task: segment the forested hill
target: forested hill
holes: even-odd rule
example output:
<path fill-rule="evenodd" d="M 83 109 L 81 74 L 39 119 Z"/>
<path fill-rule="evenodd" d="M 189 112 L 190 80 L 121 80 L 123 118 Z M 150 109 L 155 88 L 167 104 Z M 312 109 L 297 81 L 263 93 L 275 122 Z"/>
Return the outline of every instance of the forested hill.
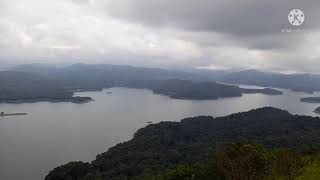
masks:
<path fill-rule="evenodd" d="M 42 101 L 59 102 L 61 101 L 66 102 L 70 102 L 79 103 L 91 101 L 91 97 L 74 97 L 73 94 L 72 89 L 69 89 L 63 85 L 60 81 L 34 73 L 27 72 L 5 71 L 0 71 L 0 103 L 10 103 L 33 102 Z"/>
<path fill-rule="evenodd" d="M 144 175 L 154 175 L 175 167 L 180 164 L 187 164 L 201 161 L 207 158 L 210 153 L 221 146 L 231 142 L 255 143 L 262 144 L 269 148 L 285 147 L 296 150 L 306 152 L 310 152 L 319 150 L 320 144 L 320 119 L 313 117 L 294 115 L 282 110 L 268 107 L 234 114 L 228 116 L 215 118 L 208 116 L 203 116 L 183 119 L 181 122 L 164 122 L 150 125 L 137 131 L 132 140 L 117 145 L 109 149 L 108 151 L 97 156 L 96 160 L 89 164 L 80 162 L 68 164 L 54 169 L 46 178 L 46 180 L 64 180 L 78 178 L 77 180 L 82 180 L 87 178 L 116 179 L 130 179 Z"/>

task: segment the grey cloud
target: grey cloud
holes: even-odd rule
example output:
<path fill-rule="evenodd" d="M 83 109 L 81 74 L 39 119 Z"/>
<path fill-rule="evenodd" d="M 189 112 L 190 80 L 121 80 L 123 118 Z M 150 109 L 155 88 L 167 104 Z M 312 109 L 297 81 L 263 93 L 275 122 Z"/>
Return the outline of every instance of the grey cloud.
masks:
<path fill-rule="evenodd" d="M 281 0 L 283 1 L 273 0 L 264 1 L 250 0 L 237 1 L 231 0 L 220 1 L 214 0 L 192 0 L 188 1 L 182 0 L 164 0 L 160 1 L 152 0 L 125 0 L 121 1 L 111 2 L 106 5 L 108 13 L 114 16 L 138 22 L 152 26 L 175 26 L 181 28 L 197 31 L 212 31 L 231 34 L 239 36 L 250 36 L 274 33 L 279 33 L 282 28 L 289 26 L 287 15 L 291 9 L 298 8 L 304 11 L 307 17 L 305 28 L 313 28 L 319 26 L 320 15 L 317 8 L 320 7 L 320 1 L 316 0 L 309 0 L 305 1 L 297 0 Z"/>
<path fill-rule="evenodd" d="M 200 67 L 253 68 L 280 71 L 285 71 L 289 70 L 314 72 L 319 69 L 320 55 L 319 49 L 320 35 L 319 31 L 320 15 L 318 11 L 320 0 L 283 0 L 279 1 L 273 0 L 264 1 L 250 0 L 226 0 L 222 1 L 214 0 L 61 0 L 57 1 L 43 0 L 0 0 L 0 61 L 31 62 L 76 62 L 126 64 L 141 66 L 166 67 Z M 287 19 L 288 11 L 297 7 L 305 12 L 306 19 L 301 32 L 289 33 L 282 33 L 281 29 L 292 28 Z"/>
<path fill-rule="evenodd" d="M 317 8 L 320 7 L 320 1 L 316 0 L 308 0 L 304 1 L 298 0 L 270 0 L 266 1 L 248 0 L 237 1 L 231 0 L 217 1 L 219 0 L 192 0 L 188 1 L 182 0 L 123 0 L 121 1 L 109 1 L 105 6 L 107 13 L 115 17 L 157 28 L 165 27 L 174 27 L 180 29 L 180 31 L 187 31 L 192 33 L 182 38 L 191 40 L 205 46 L 210 45 L 214 45 L 228 42 L 234 45 L 239 45 L 253 49 L 284 49 L 291 50 L 297 48 L 294 42 L 301 42 L 304 37 L 304 33 L 282 33 L 282 29 L 289 29 L 293 28 L 288 21 L 287 16 L 289 11 L 296 8 L 301 9 L 306 14 L 306 19 L 304 24 L 300 28 L 307 32 L 320 29 L 320 13 Z M 218 42 L 217 38 L 212 38 L 212 34 L 218 33 L 224 36 L 223 42 Z"/>

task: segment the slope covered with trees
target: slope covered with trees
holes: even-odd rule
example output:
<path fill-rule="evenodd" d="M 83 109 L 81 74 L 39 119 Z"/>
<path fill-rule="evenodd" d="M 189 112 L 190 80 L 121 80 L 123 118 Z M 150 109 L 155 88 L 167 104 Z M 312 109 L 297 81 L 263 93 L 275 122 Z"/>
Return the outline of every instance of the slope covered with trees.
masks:
<path fill-rule="evenodd" d="M 139 130 L 135 134 L 132 140 L 117 145 L 109 149 L 108 151 L 97 156 L 96 160 L 90 163 L 82 163 L 80 162 L 68 164 L 55 169 L 47 176 L 46 180 L 62 180 L 76 176 L 80 179 L 98 177 L 104 179 L 128 179 L 161 175 L 169 169 L 174 169 L 177 165 L 192 164 L 204 161 L 209 158 L 211 153 L 229 143 L 245 143 L 260 144 L 265 146 L 270 149 L 277 148 L 289 148 L 294 151 L 306 153 L 317 152 L 320 148 L 320 119 L 307 116 L 292 115 L 286 111 L 268 107 L 242 113 L 238 113 L 223 117 L 216 118 L 205 116 L 184 119 L 179 122 L 162 122 L 158 124 L 153 124 Z"/>
<path fill-rule="evenodd" d="M 205 161 L 189 165 L 182 165 L 170 170 L 163 175 L 145 178 L 145 179 L 164 180 L 186 180 L 190 179 L 199 180 L 246 180 L 250 179 L 257 180 L 266 179 L 289 180 L 298 178 L 302 179 L 306 177 L 311 173 L 306 170 L 310 166 L 320 167 L 317 163 L 317 155 L 303 154 L 287 149 L 268 149 L 263 146 L 254 144 L 230 144 L 214 153 L 207 159 Z"/>

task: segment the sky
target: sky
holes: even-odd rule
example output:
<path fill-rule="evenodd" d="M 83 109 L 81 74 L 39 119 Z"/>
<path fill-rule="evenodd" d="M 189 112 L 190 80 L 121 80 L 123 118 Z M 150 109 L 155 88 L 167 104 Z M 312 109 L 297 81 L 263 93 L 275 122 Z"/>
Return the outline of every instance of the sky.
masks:
<path fill-rule="evenodd" d="M 251 0 L 111 0 L 0 0 L 0 65 L 36 63 L 56 63 L 60 64 L 81 63 L 96 63 L 119 64 L 150 67 L 172 68 L 223 69 L 254 69 L 288 73 L 299 72 L 320 73 L 320 0 L 267 0 L 263 1 Z M 292 26 L 288 20 L 288 13 L 294 9 L 300 9 L 304 14 L 305 21 L 299 26 Z"/>

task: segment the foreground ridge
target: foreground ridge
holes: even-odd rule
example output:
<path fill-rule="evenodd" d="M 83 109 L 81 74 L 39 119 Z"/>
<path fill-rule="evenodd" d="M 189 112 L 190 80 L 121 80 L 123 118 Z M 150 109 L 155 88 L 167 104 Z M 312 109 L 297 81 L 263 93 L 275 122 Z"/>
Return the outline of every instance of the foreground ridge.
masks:
<path fill-rule="evenodd" d="M 71 177 L 75 177 L 79 179 L 87 177 L 101 177 L 104 179 L 131 179 L 135 177 L 159 174 L 180 164 L 188 164 L 202 161 L 207 158 L 213 151 L 218 149 L 226 144 L 233 142 L 262 144 L 269 148 L 279 148 L 283 147 L 288 148 L 302 152 L 310 152 L 320 150 L 320 119 L 315 117 L 305 116 L 293 115 L 286 111 L 270 107 L 266 107 L 245 112 L 232 114 L 224 117 L 214 118 L 210 116 L 202 116 L 183 119 L 181 122 L 161 122 L 157 124 L 151 124 L 137 131 L 132 140 L 117 145 L 111 148 L 106 152 L 98 155 L 96 159 L 90 163 L 74 162 L 56 168 L 47 175 L 46 180 L 63 180 Z M 75 169 L 80 173 L 74 174 Z"/>

